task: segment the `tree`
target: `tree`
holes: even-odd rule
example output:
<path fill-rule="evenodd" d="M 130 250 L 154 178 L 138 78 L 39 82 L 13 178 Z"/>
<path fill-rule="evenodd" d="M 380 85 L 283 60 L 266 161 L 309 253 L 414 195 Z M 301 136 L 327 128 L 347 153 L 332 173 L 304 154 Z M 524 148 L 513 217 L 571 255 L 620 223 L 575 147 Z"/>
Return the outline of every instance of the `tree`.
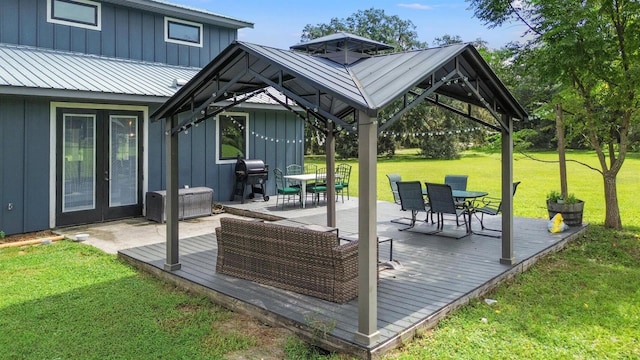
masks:
<path fill-rule="evenodd" d="M 640 2 L 632 0 L 522 0 L 517 2 L 489 0 L 470 0 L 476 16 L 492 27 L 515 21 L 525 24 L 527 29 L 524 35 L 529 38 L 517 56 L 521 57 L 543 82 L 552 86 L 558 85 L 562 88 L 550 102 L 562 102 L 562 107 L 575 115 L 566 119 L 566 124 L 584 135 L 584 139 L 595 151 L 599 159 L 600 173 L 603 179 L 606 208 L 604 227 L 622 229 L 617 193 L 616 179 L 630 148 L 633 132 L 640 124 L 638 113 L 640 93 Z"/>
<path fill-rule="evenodd" d="M 409 20 L 403 20 L 395 15 L 389 16 L 381 9 L 371 8 L 367 10 L 361 10 L 344 19 L 332 18 L 329 24 L 320 24 L 314 25 L 308 24 L 304 27 L 301 38 L 301 42 L 305 42 L 317 38 L 341 31 L 364 37 L 393 46 L 395 51 L 402 51 L 418 49 L 427 47 L 427 45 L 417 40 L 416 26 Z"/>

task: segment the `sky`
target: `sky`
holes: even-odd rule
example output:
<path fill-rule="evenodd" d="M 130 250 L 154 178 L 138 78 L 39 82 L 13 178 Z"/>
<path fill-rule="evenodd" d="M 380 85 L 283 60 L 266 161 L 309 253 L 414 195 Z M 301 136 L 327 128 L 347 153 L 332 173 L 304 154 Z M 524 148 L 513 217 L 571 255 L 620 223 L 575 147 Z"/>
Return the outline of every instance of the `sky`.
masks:
<path fill-rule="evenodd" d="M 344 19 L 359 11 L 372 8 L 381 9 L 389 16 L 395 15 L 404 20 L 410 20 L 415 25 L 419 41 L 425 42 L 430 46 L 434 46 L 434 39 L 443 35 L 460 36 L 465 43 L 480 38 L 488 43 L 490 48 L 499 48 L 511 41 L 519 41 L 524 28 L 519 25 L 510 25 L 500 28 L 490 29 L 473 16 L 473 11 L 468 9 L 469 5 L 465 0 L 422 0 L 418 3 L 413 0 L 384 1 L 366 0 L 274 0 L 268 1 L 260 0 L 168 0 L 169 2 L 206 10 L 222 15 L 253 23 L 255 27 L 239 29 L 238 40 L 283 49 L 299 43 L 302 31 L 307 24 L 315 25 L 329 23 L 332 18 Z"/>

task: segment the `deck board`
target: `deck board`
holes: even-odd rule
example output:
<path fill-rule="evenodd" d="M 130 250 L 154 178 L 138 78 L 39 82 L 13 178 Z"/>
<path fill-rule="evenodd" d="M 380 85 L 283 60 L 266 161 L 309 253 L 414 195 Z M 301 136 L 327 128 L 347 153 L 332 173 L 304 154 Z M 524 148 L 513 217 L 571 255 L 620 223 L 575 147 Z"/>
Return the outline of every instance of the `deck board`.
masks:
<path fill-rule="evenodd" d="M 501 240 L 476 234 L 460 239 L 454 239 L 420 233 L 430 230 L 431 225 L 421 223 L 416 231 L 397 231 L 405 225 L 391 223 L 389 220 L 404 216 L 395 204 L 378 202 L 378 235 L 393 237 L 393 258 L 401 263 L 401 268 L 381 270 L 378 286 L 378 326 L 381 341 L 368 347 L 355 342 L 353 337 L 357 329 L 357 298 L 343 305 L 217 273 L 215 269 L 217 245 L 213 231 L 209 234 L 180 240 L 180 270 L 168 273 L 163 270 L 165 258 L 165 243 L 155 244 L 120 251 L 119 256 L 134 264 L 146 264 L 179 283 L 184 281 L 203 287 L 223 296 L 229 304 L 260 317 L 265 321 L 270 321 L 304 333 L 309 337 L 309 319 L 334 322 L 335 326 L 321 344 L 332 350 L 340 350 L 365 358 L 379 354 L 400 344 L 421 326 L 430 327 L 445 314 L 492 289 L 505 279 L 524 269 L 545 252 L 554 251 L 581 232 L 586 227 L 573 228 L 563 234 L 550 234 L 546 229 L 546 221 L 542 219 L 515 218 L 513 248 L 517 263 L 513 266 L 500 264 Z M 341 232 L 357 232 L 357 209 L 338 209 L 338 226 Z M 302 212 L 283 212 L 298 215 L 295 221 L 322 224 L 325 219 L 320 213 L 300 216 Z M 380 245 L 380 261 L 389 259 L 388 242 Z M 491 227 L 499 226 L 499 218 L 484 219 Z M 453 224 L 448 230 L 457 231 Z"/>

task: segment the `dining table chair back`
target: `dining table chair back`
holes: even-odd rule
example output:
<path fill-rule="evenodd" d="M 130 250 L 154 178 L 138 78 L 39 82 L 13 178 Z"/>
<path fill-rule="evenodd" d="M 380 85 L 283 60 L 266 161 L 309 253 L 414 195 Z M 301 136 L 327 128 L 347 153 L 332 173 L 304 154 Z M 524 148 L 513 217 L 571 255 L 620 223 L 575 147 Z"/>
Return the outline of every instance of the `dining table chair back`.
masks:
<path fill-rule="evenodd" d="M 425 183 L 431 212 L 437 214 L 437 224 L 439 229 L 442 229 L 444 225 L 444 215 L 449 214 L 454 215 L 458 224 L 458 219 L 462 214 L 467 232 L 467 234 L 470 230 L 466 217 L 468 213 L 468 208 L 458 208 L 456 205 L 451 186 L 447 184 L 441 184 L 429 183 Z"/>
<path fill-rule="evenodd" d="M 410 229 L 415 226 L 416 222 L 417 212 L 423 212 L 428 213 L 429 210 L 425 204 L 423 196 L 422 187 L 419 181 L 406 181 L 408 182 L 399 181 L 395 182 L 400 200 L 401 209 L 404 211 L 411 211 L 412 216 L 410 225 L 407 228 L 399 229 L 401 231 Z"/>
<path fill-rule="evenodd" d="M 342 163 L 337 165 L 336 170 L 335 189 L 336 187 L 336 196 L 340 195 L 343 203 L 344 201 L 344 192 L 346 191 L 348 200 L 349 198 L 349 187 L 350 175 L 352 166 L 350 164 Z"/>
<path fill-rule="evenodd" d="M 450 186 L 452 190 L 459 190 L 466 191 L 467 189 L 467 185 L 468 175 L 445 175 L 445 178 L 444 183 Z"/>
<path fill-rule="evenodd" d="M 277 197 L 276 208 L 282 198 L 282 209 L 284 209 L 285 202 L 291 201 L 291 197 L 297 197 L 301 205 L 302 200 L 301 195 L 301 187 L 293 187 L 288 185 L 283 173 L 281 169 L 275 167 L 274 171 L 274 175 L 276 184 Z"/>
<path fill-rule="evenodd" d="M 326 196 L 327 189 L 326 182 L 326 168 L 318 168 L 315 172 L 316 176 L 314 182 L 307 185 L 306 190 L 307 194 L 312 194 L 312 203 L 317 205 L 319 202 L 319 197 L 322 193 L 326 200 Z"/>
<path fill-rule="evenodd" d="M 401 175 L 396 173 L 391 173 L 393 174 L 387 174 L 386 176 L 388 177 L 390 185 L 394 200 L 395 203 L 400 205 L 401 201 L 399 196 L 397 184 L 398 182 L 402 181 Z"/>

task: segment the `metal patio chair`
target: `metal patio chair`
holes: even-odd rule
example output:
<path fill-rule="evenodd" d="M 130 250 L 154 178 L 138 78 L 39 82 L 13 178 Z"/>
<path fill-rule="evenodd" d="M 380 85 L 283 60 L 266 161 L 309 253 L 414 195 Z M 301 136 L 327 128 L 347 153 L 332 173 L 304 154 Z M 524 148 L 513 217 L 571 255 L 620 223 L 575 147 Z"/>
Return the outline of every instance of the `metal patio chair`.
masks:
<path fill-rule="evenodd" d="M 350 175 L 352 166 L 345 163 L 337 164 L 336 171 L 335 185 L 336 191 L 336 196 L 341 195 L 342 202 L 344 202 L 344 193 L 346 189 L 347 195 L 348 200 L 349 198 L 349 187 Z"/>
<path fill-rule="evenodd" d="M 276 183 L 277 197 L 276 208 L 279 202 L 280 198 L 282 198 L 282 209 L 284 209 L 284 205 L 285 201 L 291 201 L 291 196 L 296 196 L 299 198 L 300 204 L 302 203 L 301 192 L 301 187 L 293 187 L 288 185 L 283 173 L 279 168 L 274 169 L 274 174 Z"/>
<path fill-rule="evenodd" d="M 461 215 L 463 217 L 465 226 L 466 234 L 462 236 L 453 236 L 451 237 L 460 238 L 469 235 L 471 230 L 466 217 L 470 214 L 468 207 L 460 208 L 457 207 L 452 193 L 452 189 L 450 185 L 444 184 L 425 183 L 427 190 L 427 194 L 429 201 L 431 212 L 436 214 L 437 220 L 437 226 L 441 233 L 444 227 L 444 215 L 447 214 L 454 215 L 456 219 L 456 223 L 459 224 L 458 219 Z"/>
<path fill-rule="evenodd" d="M 307 185 L 306 190 L 307 194 L 312 194 L 312 201 L 315 205 L 319 204 L 319 198 L 320 194 L 324 194 L 323 195 L 326 200 L 327 185 L 326 187 L 326 168 L 317 168 L 316 173 L 315 171 L 316 177 L 315 182 Z"/>
<path fill-rule="evenodd" d="M 400 181 L 395 183 L 398 191 L 398 195 L 400 199 L 400 203 L 402 211 L 411 211 L 411 220 L 409 227 L 400 229 L 398 230 L 402 231 L 411 229 L 415 227 L 417 214 L 419 212 L 425 212 L 426 216 L 425 221 L 426 223 L 430 209 L 425 204 L 421 185 L 419 181 L 410 181 L 404 182 Z"/>
<path fill-rule="evenodd" d="M 496 229 L 488 228 L 484 225 L 483 220 L 485 214 L 492 216 L 496 216 L 502 212 L 502 199 L 500 198 L 486 196 L 480 200 L 480 205 L 474 205 L 471 210 L 474 215 L 479 219 L 481 225 L 481 229 L 490 231 L 501 232 L 501 229 Z M 512 195 L 515 195 L 518 186 L 522 182 L 518 181 L 513 183 Z M 500 235 L 493 235 L 479 233 L 477 234 L 487 236 L 494 237 L 500 237 Z M 480 217 L 478 217 L 477 213 L 480 213 Z"/>
<path fill-rule="evenodd" d="M 389 180 L 390 185 L 394 200 L 395 203 L 400 205 L 400 198 L 398 192 L 397 183 L 401 181 L 402 181 L 401 176 L 402 175 L 394 173 L 392 174 L 388 174 L 386 175 Z"/>
<path fill-rule="evenodd" d="M 467 189 L 468 175 L 453 175 L 447 174 L 449 175 L 445 175 L 444 183 L 450 186 L 452 190 L 459 190 L 466 191 Z M 457 208 L 463 209 L 469 205 L 465 203 L 465 199 L 454 198 L 455 202 Z M 461 225 L 456 217 L 456 223 L 459 227 Z"/>

